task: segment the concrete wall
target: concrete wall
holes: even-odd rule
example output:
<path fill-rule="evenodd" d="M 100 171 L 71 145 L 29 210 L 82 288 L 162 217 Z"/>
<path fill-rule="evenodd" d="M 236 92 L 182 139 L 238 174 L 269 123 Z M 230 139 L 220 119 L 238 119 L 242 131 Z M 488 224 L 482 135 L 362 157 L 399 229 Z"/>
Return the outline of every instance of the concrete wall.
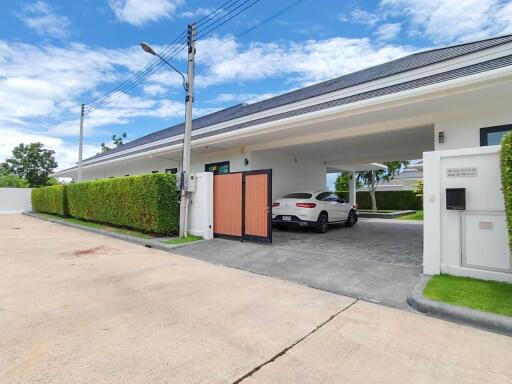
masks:
<path fill-rule="evenodd" d="M 298 191 L 313 191 L 326 189 L 326 180 L 327 170 L 322 161 L 314 160 L 303 157 L 296 157 L 277 150 L 251 152 L 251 170 L 272 168 L 272 184 L 273 200 L 279 198 L 288 193 Z"/>
<path fill-rule="evenodd" d="M 505 218 L 504 203 L 501 188 L 499 157 L 500 146 L 490 146 L 424 153 L 424 273 L 429 274 L 445 273 L 512 282 L 512 267 Z M 466 188 L 466 211 L 455 211 L 446 209 L 446 188 Z M 449 171 L 458 170 L 462 168 L 476 168 L 476 174 L 469 176 L 449 176 Z"/>
<path fill-rule="evenodd" d="M 32 210 L 31 201 L 31 188 L 0 188 L 0 214 L 4 214 L 19 213 Z"/>
<path fill-rule="evenodd" d="M 471 103 L 471 106 L 458 109 L 448 109 L 434 116 L 435 120 L 435 149 L 440 150 L 480 147 L 480 128 L 509 124 L 512 124 L 512 109 L 510 108 L 509 97 L 505 97 L 494 97 L 488 100 L 481 98 L 477 102 Z M 445 133 L 445 141 L 442 145 L 438 141 L 438 135 L 441 130 Z"/>

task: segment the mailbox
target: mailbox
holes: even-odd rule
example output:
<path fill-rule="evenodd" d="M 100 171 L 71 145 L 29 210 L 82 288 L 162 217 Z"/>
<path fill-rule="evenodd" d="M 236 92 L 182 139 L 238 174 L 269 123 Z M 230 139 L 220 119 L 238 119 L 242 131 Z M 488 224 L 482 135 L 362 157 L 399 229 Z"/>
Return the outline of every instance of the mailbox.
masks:
<path fill-rule="evenodd" d="M 466 210 L 466 188 L 446 188 L 446 210 Z"/>

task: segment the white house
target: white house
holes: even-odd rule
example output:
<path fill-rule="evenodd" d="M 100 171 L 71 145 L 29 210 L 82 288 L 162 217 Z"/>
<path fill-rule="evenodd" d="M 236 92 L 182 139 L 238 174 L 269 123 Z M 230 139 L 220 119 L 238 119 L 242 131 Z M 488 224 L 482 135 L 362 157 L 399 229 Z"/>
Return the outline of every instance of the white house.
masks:
<path fill-rule="evenodd" d="M 421 160 L 410 164 L 406 166 L 404 170 L 397 175 L 392 179 L 388 181 L 383 181 L 377 184 L 376 191 L 397 191 L 404 190 L 415 191 L 418 181 L 423 180 L 423 161 Z M 366 187 L 364 187 L 358 190 L 364 191 L 368 191 Z"/>
<path fill-rule="evenodd" d="M 272 169 L 272 194 L 274 198 L 295 190 L 325 189 L 327 172 L 335 170 L 356 171 L 384 161 L 423 158 L 425 218 L 424 229 L 424 272 L 432 274 L 444 272 L 508 281 L 512 281 L 510 254 L 507 242 L 503 200 L 500 189 L 499 162 L 499 141 L 504 132 L 512 129 L 512 34 L 490 39 L 418 53 L 249 105 L 240 104 L 194 120 L 192 139 L 192 172 L 227 172 L 262 169 Z M 153 172 L 179 172 L 183 129 L 181 124 L 145 136 L 114 149 L 87 159 L 83 164 L 83 179 L 93 179 Z M 466 210 L 447 209 L 447 192 L 447 188 L 465 188 Z M 76 167 L 56 173 L 62 177 L 76 177 Z M 353 184 L 351 199 L 356 198 Z"/>

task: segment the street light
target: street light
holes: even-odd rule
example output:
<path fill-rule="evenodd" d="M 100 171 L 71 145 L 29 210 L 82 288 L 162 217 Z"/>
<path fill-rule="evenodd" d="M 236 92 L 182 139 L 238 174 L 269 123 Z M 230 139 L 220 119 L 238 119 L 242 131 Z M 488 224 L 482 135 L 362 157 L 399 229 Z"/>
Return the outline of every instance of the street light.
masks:
<path fill-rule="evenodd" d="M 182 77 L 183 85 L 183 87 L 186 93 L 188 90 L 188 83 L 185 78 L 184 74 L 175 67 L 164 58 L 155 51 L 154 50 L 148 43 L 142 42 L 141 45 L 142 48 L 145 52 L 158 57 L 171 68 Z"/>
<path fill-rule="evenodd" d="M 186 80 L 182 72 L 181 72 L 160 55 L 148 44 L 143 42 L 141 46 L 144 51 L 159 58 L 182 77 L 184 90 L 186 94 L 185 101 L 185 120 L 181 172 L 181 176 L 180 187 L 181 191 L 180 214 L 179 236 L 182 237 L 188 235 L 188 212 L 189 198 L 187 189 L 188 183 L 188 176 L 190 172 L 191 144 L 192 122 L 193 89 L 194 79 L 195 57 L 195 49 L 196 29 L 195 24 L 188 25 L 188 61 L 187 72 L 188 80 Z"/>

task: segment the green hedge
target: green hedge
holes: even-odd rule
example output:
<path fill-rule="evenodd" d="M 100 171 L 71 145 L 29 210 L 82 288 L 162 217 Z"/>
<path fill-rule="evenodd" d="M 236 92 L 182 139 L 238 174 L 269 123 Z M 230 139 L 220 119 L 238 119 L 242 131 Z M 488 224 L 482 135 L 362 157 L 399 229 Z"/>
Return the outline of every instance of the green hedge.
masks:
<path fill-rule="evenodd" d="M 512 244 L 512 132 L 505 135 L 502 140 L 501 145 L 501 171 L 502 189 L 504 197 L 506 214 L 507 222 L 508 226 L 509 240 L 509 244 Z"/>
<path fill-rule="evenodd" d="M 68 216 L 68 207 L 66 195 L 66 186 L 62 185 L 56 185 L 47 187 L 33 188 L 31 193 L 32 209 L 37 212 L 42 212 L 61 215 L 62 216 Z"/>
<path fill-rule="evenodd" d="M 380 210 L 422 210 L 423 208 L 422 197 L 416 196 L 414 191 L 405 190 L 403 191 L 376 191 L 377 208 Z M 372 209 L 370 192 L 365 191 L 358 191 L 356 198 L 359 209 Z M 337 192 L 338 196 L 348 199 L 348 192 Z"/>
<path fill-rule="evenodd" d="M 165 174 L 148 174 L 148 175 L 124 177 L 83 182 L 68 185 L 68 202 L 70 215 L 81 219 L 131 228 L 147 232 L 162 234 L 168 234 L 177 232 L 179 227 L 179 206 L 175 175 Z"/>

